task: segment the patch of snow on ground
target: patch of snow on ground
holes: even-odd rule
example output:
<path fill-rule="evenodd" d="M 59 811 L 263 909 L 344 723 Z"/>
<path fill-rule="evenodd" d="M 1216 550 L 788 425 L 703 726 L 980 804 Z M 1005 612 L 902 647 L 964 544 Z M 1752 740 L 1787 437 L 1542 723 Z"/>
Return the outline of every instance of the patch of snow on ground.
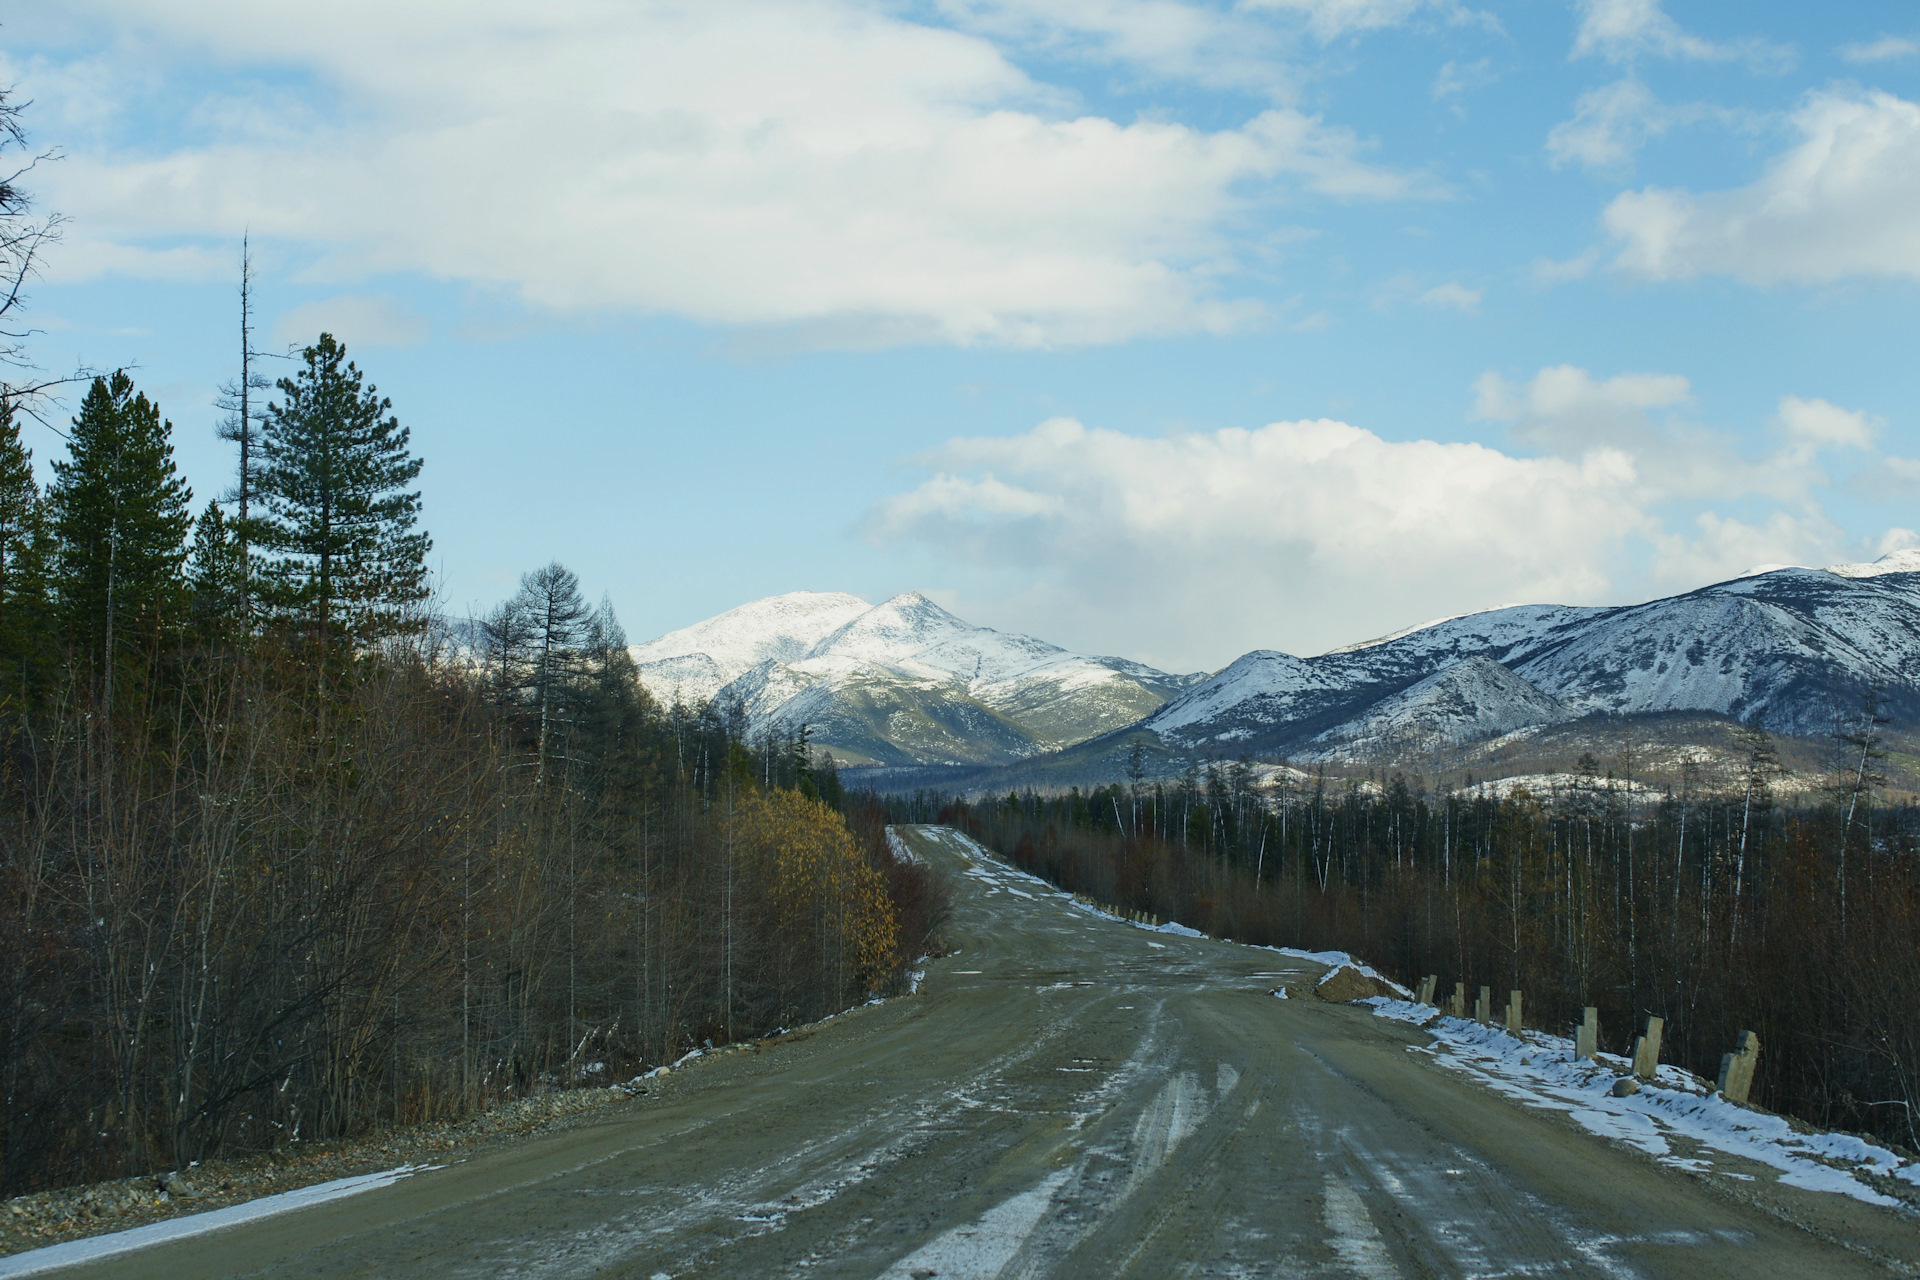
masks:
<path fill-rule="evenodd" d="M 885 829 L 886 843 L 891 854 L 898 860 L 907 864 L 918 865 L 922 862 L 920 857 L 911 850 L 892 825 L 888 825 Z"/>
<path fill-rule="evenodd" d="M 1616 1098 L 1610 1090 L 1629 1071 L 1629 1061 L 1606 1053 L 1586 1062 L 1574 1059 L 1571 1039 L 1529 1030 L 1517 1039 L 1500 1028 L 1442 1015 L 1432 1006 L 1378 997 L 1370 999 L 1376 1015 L 1420 1025 L 1432 1036 L 1436 1060 L 1527 1106 L 1563 1111 L 1588 1131 L 1635 1146 L 1669 1165 L 1704 1173 L 1711 1162 L 1675 1154 L 1667 1138 L 1678 1137 L 1779 1170 L 1781 1182 L 1805 1189 L 1842 1194 L 1876 1205 L 1898 1207 L 1902 1202 L 1870 1189 L 1854 1172 L 1892 1175 L 1920 1184 L 1920 1164 L 1904 1162 L 1891 1151 L 1849 1134 L 1796 1132 L 1784 1118 L 1732 1104 L 1698 1078 L 1672 1065 L 1659 1066 L 1656 1081 L 1642 1081 L 1638 1093 Z"/>
<path fill-rule="evenodd" d="M 1285 956 L 1325 966 L 1328 970 L 1319 980 L 1320 985 L 1328 982 L 1342 967 L 1351 967 L 1367 977 L 1383 983 L 1410 1001 L 1414 993 L 1344 951 L 1324 951 L 1312 952 L 1290 947 L 1269 948 Z M 1375 1001 L 1385 997 L 1373 997 Z"/>
<path fill-rule="evenodd" d="M 387 1171 L 334 1180 L 205 1212 L 152 1223 L 127 1230 L 62 1243 L 0 1258 L 0 1278 L 24 1277 L 114 1256 L 174 1240 L 187 1238 L 265 1217 L 388 1186 L 412 1174 L 439 1167 L 407 1164 Z"/>

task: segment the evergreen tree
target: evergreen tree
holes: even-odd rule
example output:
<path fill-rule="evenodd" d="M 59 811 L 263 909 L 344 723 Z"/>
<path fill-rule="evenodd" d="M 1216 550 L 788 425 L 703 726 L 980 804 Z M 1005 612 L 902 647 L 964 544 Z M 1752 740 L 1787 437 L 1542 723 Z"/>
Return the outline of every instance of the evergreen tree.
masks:
<path fill-rule="evenodd" d="M 47 496 L 48 514 L 55 538 L 54 595 L 76 651 L 100 660 L 108 674 L 129 637 L 149 634 L 176 617 L 184 596 L 183 574 L 191 492 L 175 471 L 170 424 L 122 370 L 109 378 L 95 377 L 72 425 L 69 460 L 54 463 L 55 480 Z"/>
<path fill-rule="evenodd" d="M 39 507 L 39 493 L 32 474 L 30 453 L 21 442 L 19 426 L 11 403 L 0 398 L 0 610 L 11 593 L 12 581 L 19 558 L 31 543 Z M 0 618 L 0 630 L 6 626 L 4 619 Z"/>
<path fill-rule="evenodd" d="M 247 551 L 235 526 L 237 522 L 228 520 L 217 502 L 211 502 L 196 523 L 187 576 L 191 593 L 193 621 L 202 639 L 212 642 L 231 641 L 244 633 L 247 583 Z"/>
<path fill-rule="evenodd" d="M 12 405 L 0 397 L 0 698 L 9 699 L 29 693 L 50 663 L 52 647 L 46 576 L 47 536 L 45 530 L 44 507 L 32 474 L 30 454 L 21 441 L 19 426 Z"/>
<path fill-rule="evenodd" d="M 321 643 L 363 643 L 407 629 L 413 608 L 426 598 L 427 533 L 415 530 L 421 497 L 407 489 L 423 465 L 409 453 L 409 432 L 390 414 L 391 402 L 380 397 L 330 334 L 302 352 L 303 367 L 276 385 L 283 398 L 269 407 L 261 441 L 253 540 L 274 557 L 268 568 L 280 606 L 311 625 Z"/>

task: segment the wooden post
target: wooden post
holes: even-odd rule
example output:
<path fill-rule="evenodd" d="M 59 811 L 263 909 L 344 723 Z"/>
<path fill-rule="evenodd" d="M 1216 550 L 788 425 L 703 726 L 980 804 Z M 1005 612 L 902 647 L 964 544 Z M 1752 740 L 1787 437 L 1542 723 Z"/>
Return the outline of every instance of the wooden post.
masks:
<path fill-rule="evenodd" d="M 1437 982 L 1437 975 L 1429 975 L 1421 979 L 1417 993 L 1417 1002 L 1424 1005 L 1431 1005 L 1434 1001 Z"/>
<path fill-rule="evenodd" d="M 1518 989 L 1510 991 L 1510 998 L 1506 1013 L 1506 1028 L 1509 1033 L 1517 1038 L 1521 1035 L 1522 1025 L 1522 994 Z"/>
<path fill-rule="evenodd" d="M 1594 1059 L 1597 1054 L 1597 1008 L 1589 1006 L 1583 1009 L 1583 1021 L 1576 1033 L 1575 1046 L 1575 1059 Z"/>
<path fill-rule="evenodd" d="M 1479 995 L 1475 1005 L 1475 1020 L 1484 1026 L 1491 1023 L 1491 1003 L 1490 988 L 1482 985 L 1479 989 Z"/>
<path fill-rule="evenodd" d="M 1466 987 L 1464 983 L 1455 983 L 1451 1012 L 1452 1016 L 1462 1018 L 1466 1016 L 1467 1006 Z"/>
<path fill-rule="evenodd" d="M 1723 1056 L 1718 1081 L 1718 1089 L 1728 1101 L 1743 1104 L 1747 1102 L 1760 1046 L 1757 1034 L 1744 1030 L 1738 1034 L 1735 1052 Z"/>
<path fill-rule="evenodd" d="M 1636 1077 L 1647 1080 L 1653 1080 L 1657 1076 L 1664 1022 L 1660 1017 L 1648 1017 L 1646 1034 L 1636 1039 L 1633 1062 L 1633 1072 Z"/>

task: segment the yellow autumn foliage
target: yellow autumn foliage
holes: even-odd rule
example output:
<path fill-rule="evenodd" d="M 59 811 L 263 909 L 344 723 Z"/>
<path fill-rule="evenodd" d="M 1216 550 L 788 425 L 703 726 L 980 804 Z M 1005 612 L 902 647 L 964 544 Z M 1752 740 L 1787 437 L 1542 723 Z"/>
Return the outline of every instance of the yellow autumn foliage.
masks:
<path fill-rule="evenodd" d="M 868 860 L 838 813 L 796 791 L 777 790 L 744 798 L 736 817 L 735 834 L 739 849 L 755 862 L 759 881 L 792 964 L 809 969 L 832 985 L 861 992 L 882 989 L 894 968 L 897 939 L 896 919 L 882 875 Z"/>

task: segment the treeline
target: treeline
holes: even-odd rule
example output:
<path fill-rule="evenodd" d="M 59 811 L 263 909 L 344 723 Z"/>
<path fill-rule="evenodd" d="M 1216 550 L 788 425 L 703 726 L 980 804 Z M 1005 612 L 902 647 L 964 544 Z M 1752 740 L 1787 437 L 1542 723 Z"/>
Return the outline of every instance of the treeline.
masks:
<path fill-rule="evenodd" d="M 838 780 L 803 740 L 750 742 L 738 709 L 657 705 L 639 684 L 611 606 L 589 607 L 573 574 L 555 564 L 526 575 L 514 597 L 482 619 L 453 626 L 432 614 L 409 435 L 334 339 L 324 335 L 227 430 L 243 444 L 235 494 L 199 512 L 173 461 L 171 425 L 124 372 L 91 380 L 43 493 L 10 403 L 0 403 L 0 1170 L 0 1194 L 436 1118 L 527 1090 L 619 1079 L 698 1046 L 794 1025 L 891 989 L 938 921 L 940 897 L 921 869 L 893 861 L 872 805 L 837 813 Z"/>
<path fill-rule="evenodd" d="M 1401 774 L 1343 781 L 1284 773 L 1264 787 L 1248 765 L 1213 766 L 1166 784 L 1137 781 L 1047 797 L 1029 793 L 967 804 L 926 795 L 894 802 L 898 818 L 951 821 L 1056 884 L 1120 906 L 1152 912 L 1241 942 L 1353 951 L 1409 985 L 1432 972 L 1443 984 L 1524 992 L 1529 1024 L 1565 1032 L 1588 1004 L 1599 1008 L 1603 1047 L 1625 1053 L 1649 1014 L 1666 1018 L 1666 1058 L 1711 1079 L 1740 1029 L 1756 1031 L 1762 1043 L 1754 1100 L 1819 1124 L 1872 1132 L 1920 1149 L 1910 1118 L 1920 1086 L 1920 813 L 1877 800 L 1878 719 L 1869 707 L 1836 747 L 1825 787 L 1784 804 L 1771 743 L 1751 733 L 1744 767 L 1715 781 L 1691 769 L 1656 793 L 1587 756 L 1576 775 L 1548 793 L 1431 790 Z"/>

